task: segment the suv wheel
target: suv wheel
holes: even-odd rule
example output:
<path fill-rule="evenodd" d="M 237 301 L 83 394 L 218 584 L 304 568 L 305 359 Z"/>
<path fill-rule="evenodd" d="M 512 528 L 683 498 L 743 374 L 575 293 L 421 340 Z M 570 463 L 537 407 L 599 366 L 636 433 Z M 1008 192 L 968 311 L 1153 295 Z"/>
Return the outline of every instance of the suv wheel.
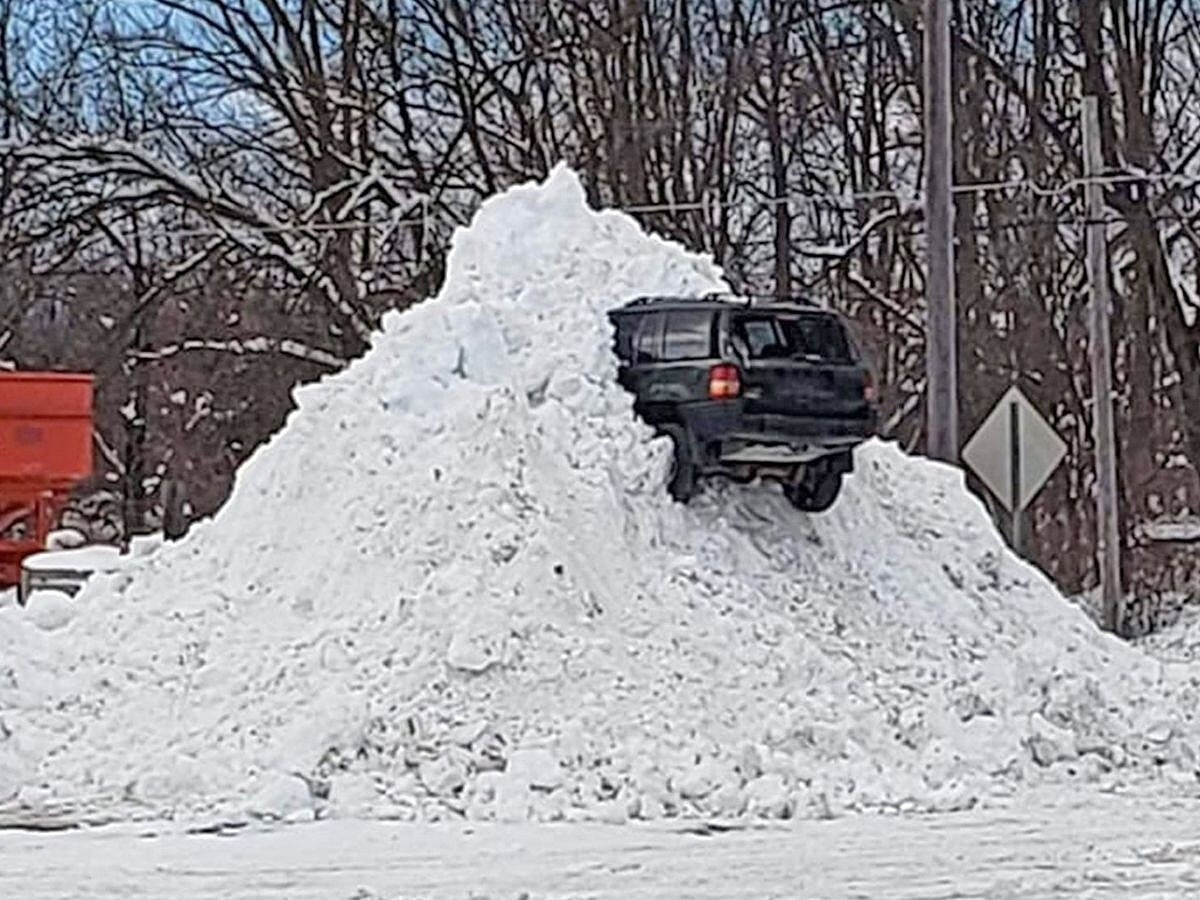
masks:
<path fill-rule="evenodd" d="M 678 502 L 686 503 L 696 494 L 697 482 L 697 469 L 693 443 L 686 429 L 677 425 L 666 425 L 661 428 L 662 433 L 671 439 L 673 446 L 672 460 L 667 487 L 671 497 Z"/>
<path fill-rule="evenodd" d="M 815 513 L 825 512 L 833 506 L 839 496 L 843 480 L 843 473 L 825 467 L 809 469 L 798 483 L 785 485 L 784 492 L 789 501 L 798 509 L 804 512 Z"/>

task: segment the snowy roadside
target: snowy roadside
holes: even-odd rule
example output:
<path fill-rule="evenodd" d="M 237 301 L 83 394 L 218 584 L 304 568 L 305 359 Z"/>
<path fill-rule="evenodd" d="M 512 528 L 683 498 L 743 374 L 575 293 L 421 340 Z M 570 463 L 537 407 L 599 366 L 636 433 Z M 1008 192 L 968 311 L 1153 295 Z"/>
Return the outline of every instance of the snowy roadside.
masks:
<path fill-rule="evenodd" d="M 290 423 L 242 468 L 230 503 L 183 541 L 91 581 L 75 603 L 0 613 L 0 815 L 42 815 L 63 808 L 107 820 L 254 821 L 371 818 L 423 821 L 623 821 L 691 818 L 816 819 L 871 810 L 940 812 L 997 803 L 1045 782 L 1110 789 L 1152 778 L 1196 790 L 1200 681 L 1099 632 L 1041 573 L 1010 553 L 959 470 L 915 458 L 880 440 L 863 446 L 839 503 L 826 515 L 802 516 L 770 487 L 714 487 L 683 508 L 661 492 L 669 449 L 633 418 L 631 397 L 617 385 L 606 310 L 639 294 L 696 294 L 720 285 L 713 262 L 647 234 L 629 217 L 590 210 L 579 178 L 559 168 L 543 184 L 519 186 L 489 201 L 455 239 L 439 296 L 388 320 L 369 354 L 336 376 L 302 389 Z"/>
<path fill-rule="evenodd" d="M 1200 661 L 1200 600 L 1194 592 L 1165 592 L 1152 597 L 1126 597 L 1127 617 L 1134 629 L 1134 636 L 1128 643 L 1163 663 L 1180 666 L 1189 666 Z M 1079 609 L 1099 628 L 1102 618 L 1099 592 L 1092 590 L 1085 593 L 1066 597 L 1067 601 Z"/>
<path fill-rule="evenodd" d="M 1200 662 L 1200 607 L 1189 606 L 1180 611 L 1177 619 L 1168 627 L 1139 639 L 1136 644 L 1144 651 L 1165 662 L 1189 665 Z"/>
<path fill-rule="evenodd" d="M 47 900 L 86 895 L 90 898 L 171 897 L 180 900 L 218 896 L 232 900 L 542 900 L 585 897 L 594 900 L 821 898 L 864 897 L 881 900 L 941 897 L 1019 900 L 1112 897 L 1135 900 L 1195 897 L 1200 891 L 1200 847 L 1195 842 L 1196 803 L 1148 798 L 1041 793 L 1007 809 L 914 817 L 874 817 L 742 827 L 726 833 L 706 831 L 700 823 L 657 823 L 639 826 L 447 824 L 437 826 L 341 821 L 224 836 L 141 832 L 136 825 L 54 835 L 8 832 L 0 842 L 0 896 Z"/>

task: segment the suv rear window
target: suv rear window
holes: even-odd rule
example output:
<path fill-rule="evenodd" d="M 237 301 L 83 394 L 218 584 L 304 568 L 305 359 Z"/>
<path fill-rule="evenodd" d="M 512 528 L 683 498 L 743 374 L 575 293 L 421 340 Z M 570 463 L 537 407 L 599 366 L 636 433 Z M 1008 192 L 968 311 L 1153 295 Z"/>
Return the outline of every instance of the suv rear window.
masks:
<path fill-rule="evenodd" d="M 849 342 L 841 322 L 832 315 L 799 315 L 794 317 L 781 317 L 785 332 L 789 334 L 789 343 L 797 350 L 801 357 L 827 362 L 847 364 L 854 361 Z"/>
<path fill-rule="evenodd" d="M 742 316 L 735 321 L 733 328 L 734 339 L 742 344 L 751 359 L 791 359 L 842 364 L 854 363 L 853 352 L 841 322 L 833 315 L 798 313 L 794 314 L 762 314 Z"/>

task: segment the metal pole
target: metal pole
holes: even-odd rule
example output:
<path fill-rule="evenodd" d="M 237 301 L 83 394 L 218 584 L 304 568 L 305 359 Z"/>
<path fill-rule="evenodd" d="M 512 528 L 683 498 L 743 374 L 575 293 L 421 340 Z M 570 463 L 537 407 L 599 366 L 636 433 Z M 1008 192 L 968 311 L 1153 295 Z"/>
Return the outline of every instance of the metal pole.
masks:
<path fill-rule="evenodd" d="M 1011 526 L 1010 543 L 1014 552 L 1021 556 L 1023 539 L 1022 528 L 1023 510 L 1021 492 L 1022 473 L 1021 461 L 1020 403 L 1014 401 L 1009 404 L 1010 438 L 1010 470 Z"/>
<path fill-rule="evenodd" d="M 1091 179 L 1102 174 L 1103 169 L 1098 99 L 1094 96 L 1084 97 L 1082 122 L 1084 174 L 1089 180 L 1086 186 L 1087 244 L 1087 274 L 1090 287 L 1089 332 L 1097 493 L 1097 546 L 1105 630 L 1116 633 L 1120 624 L 1122 597 L 1115 432 L 1113 410 L 1112 361 L 1104 205 L 1101 185 Z"/>
<path fill-rule="evenodd" d="M 924 70 L 925 74 L 925 219 L 928 248 L 928 269 L 926 281 L 927 324 L 926 354 L 928 454 L 934 459 L 954 463 L 958 462 L 957 340 L 953 243 L 951 46 L 949 0 L 925 0 Z"/>

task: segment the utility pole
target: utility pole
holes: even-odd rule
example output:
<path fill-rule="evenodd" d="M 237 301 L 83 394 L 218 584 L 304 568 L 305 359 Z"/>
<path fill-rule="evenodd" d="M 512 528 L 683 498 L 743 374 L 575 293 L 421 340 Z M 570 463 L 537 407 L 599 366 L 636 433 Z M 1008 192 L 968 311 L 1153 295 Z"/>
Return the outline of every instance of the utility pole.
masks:
<path fill-rule="evenodd" d="M 1120 560 L 1120 536 L 1116 464 L 1116 447 L 1113 408 L 1112 362 L 1106 236 L 1102 187 L 1095 179 L 1101 175 L 1103 167 L 1098 97 L 1088 96 L 1083 100 L 1082 123 L 1084 173 L 1086 180 L 1087 254 L 1087 274 L 1090 288 L 1089 337 L 1097 493 L 1097 547 L 1105 629 L 1116 634 L 1121 620 L 1122 591 Z"/>
<path fill-rule="evenodd" d="M 953 233 L 952 97 L 951 82 L 950 0 L 925 0 L 924 70 L 925 78 L 925 217 L 928 261 L 926 283 L 927 324 L 926 330 L 927 408 L 927 445 L 930 458 L 957 464 L 959 458 L 956 312 Z"/>

